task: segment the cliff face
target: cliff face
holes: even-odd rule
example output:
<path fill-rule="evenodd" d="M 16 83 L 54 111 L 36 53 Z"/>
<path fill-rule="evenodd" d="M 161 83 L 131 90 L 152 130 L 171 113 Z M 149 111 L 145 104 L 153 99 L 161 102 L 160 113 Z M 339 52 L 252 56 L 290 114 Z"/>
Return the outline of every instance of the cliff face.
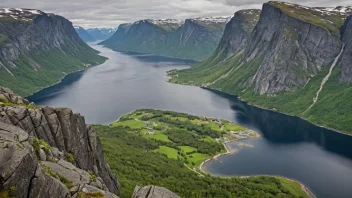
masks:
<path fill-rule="evenodd" d="M 239 52 L 245 48 L 252 32 L 259 19 L 260 11 L 262 10 L 252 9 L 250 10 L 241 10 L 235 13 L 234 17 L 227 23 L 224 33 L 217 48 L 218 49 L 214 52 L 218 54 L 225 53 L 227 57 L 231 55 Z"/>
<path fill-rule="evenodd" d="M 85 68 L 88 66 L 97 64 L 102 62 L 106 59 L 98 55 L 98 52 L 92 49 L 80 39 L 70 21 L 60 16 L 52 14 L 47 14 L 38 10 L 14 9 L 0 9 L 0 85 L 8 87 L 23 95 L 27 95 L 39 89 L 55 83 L 67 73 Z"/>
<path fill-rule="evenodd" d="M 204 58 L 214 50 L 220 41 L 227 19 L 227 18 L 216 17 L 212 18 L 202 18 L 188 19 L 184 21 L 168 19 L 169 20 L 143 20 L 127 25 L 125 24 L 121 25 L 113 36 L 107 40 L 99 43 L 115 50 L 136 52 L 143 53 L 149 53 L 180 58 L 200 60 Z"/>
<path fill-rule="evenodd" d="M 262 58 L 258 69 L 250 80 L 256 91 L 261 94 L 266 94 L 270 95 L 285 91 L 295 91 L 298 87 L 302 87 L 310 78 L 318 73 L 324 66 L 328 66 L 341 51 L 342 43 L 339 37 L 339 32 L 333 32 L 326 28 L 313 23 L 309 23 L 293 16 L 285 12 L 281 6 L 287 6 L 283 3 L 272 2 L 263 5 L 263 10 L 260 19 L 246 48 L 244 60 L 246 62 Z M 291 8 L 292 13 L 299 14 L 298 9 Z"/>
<path fill-rule="evenodd" d="M 76 196 L 83 193 L 101 193 L 108 197 L 118 197 L 113 194 L 119 194 L 119 185 L 115 177 L 112 173 L 104 158 L 102 146 L 98 137 L 91 127 L 85 124 L 84 118 L 78 114 L 74 114 L 71 109 L 63 108 L 52 108 L 48 107 L 40 108 L 30 104 L 24 99 L 5 88 L 0 88 L 0 98 L 1 102 L 0 113 L 0 160 L 2 163 L 0 165 L 0 192 L 15 195 L 15 197 L 61 197 Z"/>
<path fill-rule="evenodd" d="M 340 63 L 341 67 L 341 80 L 339 81 L 346 83 L 352 83 L 352 16 L 349 16 L 346 20 L 343 27 L 342 28 L 342 40 L 345 45 L 344 51 L 342 55 L 341 54 L 341 59 Z"/>

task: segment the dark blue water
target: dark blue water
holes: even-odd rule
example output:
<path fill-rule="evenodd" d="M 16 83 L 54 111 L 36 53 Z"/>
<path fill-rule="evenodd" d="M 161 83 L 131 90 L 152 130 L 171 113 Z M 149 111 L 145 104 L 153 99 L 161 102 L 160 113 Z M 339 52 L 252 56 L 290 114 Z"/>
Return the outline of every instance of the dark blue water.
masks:
<path fill-rule="evenodd" d="M 343 198 L 352 197 L 352 137 L 334 132 L 311 124 L 299 118 L 257 108 L 240 101 L 234 96 L 229 95 L 196 87 L 167 83 L 166 71 L 173 69 L 181 69 L 189 67 L 190 61 L 179 60 L 162 57 L 136 54 L 124 54 L 97 46 L 92 46 L 110 59 L 105 63 L 81 72 L 68 75 L 61 83 L 34 94 L 29 99 L 39 105 L 45 105 L 59 107 L 69 107 L 85 116 L 87 123 L 107 124 L 115 120 L 121 115 L 139 108 L 152 108 L 176 111 L 211 117 L 218 117 L 237 122 L 244 126 L 261 132 L 262 138 L 243 141 L 254 146 L 253 148 L 239 147 L 236 142 L 228 144 L 234 148 L 239 148 L 239 152 L 233 155 L 225 155 L 216 160 L 207 163 L 202 167 L 214 175 L 228 176 L 265 175 L 278 175 L 298 180 L 306 185 L 319 197 L 334 197 Z"/>

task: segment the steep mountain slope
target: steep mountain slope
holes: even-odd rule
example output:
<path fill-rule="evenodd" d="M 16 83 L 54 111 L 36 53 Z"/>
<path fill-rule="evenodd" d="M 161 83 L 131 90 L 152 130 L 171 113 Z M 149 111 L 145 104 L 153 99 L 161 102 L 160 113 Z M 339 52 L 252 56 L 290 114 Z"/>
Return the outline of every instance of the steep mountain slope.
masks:
<path fill-rule="evenodd" d="M 185 21 L 168 19 L 166 20 L 144 20 L 138 21 L 132 24 L 124 24 L 120 26 L 115 34 L 109 39 L 100 43 L 112 49 L 120 51 L 126 51 L 144 53 L 151 53 L 159 55 L 188 59 L 200 60 L 206 57 L 215 49 L 219 42 L 223 33 L 226 24 L 229 18 L 225 17 L 210 17 L 208 18 L 204 18 L 186 19 Z"/>
<path fill-rule="evenodd" d="M 245 100 L 258 105 L 296 115 L 304 117 L 316 123 L 346 132 L 352 132 L 352 128 L 348 125 L 352 117 L 341 105 L 352 107 L 347 98 L 350 97 L 351 86 L 348 85 L 351 74 L 350 35 L 350 17 L 346 17 L 352 13 L 351 7 L 322 8 L 307 7 L 283 2 L 270 2 L 264 4 L 259 20 L 252 33 L 244 50 L 234 54 L 227 60 L 218 64 L 211 63 L 214 58 L 210 58 L 208 66 L 196 66 L 188 70 L 178 72 L 174 71 L 169 74 L 173 76 L 172 82 L 193 84 L 212 88 L 238 95 Z M 207 72 L 211 66 L 215 72 Z M 223 37 L 229 37 L 226 32 Z"/>
<path fill-rule="evenodd" d="M 74 27 L 77 33 L 82 40 L 86 42 L 91 42 L 97 40 L 87 32 L 84 28 L 77 26 L 76 26 Z"/>
<path fill-rule="evenodd" d="M 200 80 L 203 82 L 212 82 L 231 71 L 234 68 L 231 62 L 232 57 L 242 53 L 258 20 L 259 20 L 260 10 L 254 9 L 249 10 L 243 10 L 236 12 L 234 16 L 227 24 L 223 35 L 218 46 L 215 50 L 209 57 L 187 70 L 177 71 L 178 76 L 174 75 L 172 81 L 177 83 L 180 82 L 182 83 L 185 80 L 178 81 L 179 77 L 183 79 L 189 79 L 189 81 L 195 82 L 195 80 Z M 170 75 L 173 75 L 171 71 Z"/>
<path fill-rule="evenodd" d="M 42 88 L 55 83 L 68 73 L 75 71 L 81 70 L 90 66 L 99 64 L 105 61 L 106 58 L 99 56 L 97 51 L 92 49 L 79 38 L 73 27 L 71 22 L 64 18 L 53 14 L 47 14 L 39 10 L 19 9 L 0 9 L 0 85 L 9 87 L 22 95 L 28 95 Z"/>
<path fill-rule="evenodd" d="M 86 30 L 93 38 L 98 41 L 99 40 L 105 40 L 109 38 L 115 33 L 117 29 L 113 28 L 90 28 Z"/>

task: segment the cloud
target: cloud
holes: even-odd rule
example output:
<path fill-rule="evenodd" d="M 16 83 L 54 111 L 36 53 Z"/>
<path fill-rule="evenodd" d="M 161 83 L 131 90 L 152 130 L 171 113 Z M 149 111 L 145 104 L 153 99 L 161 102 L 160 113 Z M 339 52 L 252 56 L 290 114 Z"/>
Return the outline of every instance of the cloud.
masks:
<path fill-rule="evenodd" d="M 28 8 L 39 9 L 46 12 L 53 13 L 66 17 L 75 24 L 85 28 L 98 27 L 117 27 L 119 24 L 133 22 L 142 19 L 153 19 L 170 18 L 181 19 L 197 17 L 212 16 L 231 16 L 238 10 L 242 9 L 257 8 L 261 8 L 262 4 L 267 1 L 261 0 L 73 0 L 1 0 L 0 7 L 7 7 Z M 293 0 L 290 2 L 311 6 L 337 6 L 336 1 L 326 0 Z M 347 5 L 351 4 L 349 0 L 339 0 L 338 5 Z"/>

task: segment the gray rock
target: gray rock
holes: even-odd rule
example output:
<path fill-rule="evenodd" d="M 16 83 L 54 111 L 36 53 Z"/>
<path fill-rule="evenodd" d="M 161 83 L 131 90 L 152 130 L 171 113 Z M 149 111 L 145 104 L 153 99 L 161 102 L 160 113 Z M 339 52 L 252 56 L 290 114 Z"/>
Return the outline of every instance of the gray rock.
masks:
<path fill-rule="evenodd" d="M 4 183 L 8 187 L 14 185 L 22 191 L 29 192 L 29 183 L 33 179 L 35 170 L 40 159 L 42 164 L 59 173 L 74 183 L 81 184 L 81 185 L 90 183 L 91 177 L 88 171 L 93 171 L 99 179 L 93 183 L 97 187 L 118 194 L 120 188 L 115 176 L 112 173 L 104 158 L 102 146 L 99 139 L 93 129 L 85 123 L 84 117 L 78 114 L 73 114 L 72 109 L 62 108 L 52 108 L 48 107 L 37 109 L 31 109 L 24 106 L 6 106 L 0 108 L 0 138 L 5 141 L 0 141 L 0 158 L 2 163 L 0 165 L 0 182 Z M 31 144 L 34 136 L 48 143 L 53 149 L 44 153 L 43 145 L 37 156 Z M 0 87 L 0 97 L 19 103 L 26 103 L 26 100 L 6 89 Z M 65 161 L 66 157 L 64 153 L 71 153 L 74 157 L 74 164 Z M 13 182 L 22 174 L 23 176 L 23 182 L 17 183 Z M 27 165 L 23 169 L 24 164 Z M 22 172 L 27 169 L 25 173 Z M 25 161 L 25 163 L 20 162 Z"/>
<path fill-rule="evenodd" d="M 49 197 L 62 198 L 66 198 L 70 196 L 70 192 L 64 184 L 58 180 L 52 177 L 45 172 L 45 170 L 39 166 L 35 174 L 35 178 L 32 181 L 32 183 L 30 189 L 29 198 L 40 198 L 40 197 L 44 198 Z"/>
<path fill-rule="evenodd" d="M 247 81 L 247 86 L 254 86 L 256 91 L 261 94 L 273 95 L 285 91 L 294 91 L 298 88 L 304 86 L 308 79 L 315 75 L 325 67 L 329 67 L 329 65 L 339 53 L 342 45 L 339 33 L 333 33 L 322 27 L 292 17 L 270 3 L 264 3 L 259 22 L 256 26 L 245 50 L 243 61 L 251 63 L 255 61 L 259 61 L 258 69 Z"/>
<path fill-rule="evenodd" d="M 46 161 L 47 159 L 45 151 L 42 149 L 40 149 L 39 154 L 39 159 L 42 161 Z"/>
<path fill-rule="evenodd" d="M 346 20 L 342 29 L 342 41 L 344 42 L 345 46 L 344 51 L 340 58 L 341 75 L 341 77 L 340 81 L 342 82 L 351 84 L 352 82 L 352 16 L 349 16 Z"/>
<path fill-rule="evenodd" d="M 156 186 L 148 186 L 142 187 L 136 186 L 133 194 L 132 198 L 178 198 L 180 197 L 171 191 L 165 188 Z"/>
<path fill-rule="evenodd" d="M 118 196 L 116 196 L 116 195 L 106 191 L 101 190 L 93 186 L 89 185 L 87 185 L 87 184 L 83 186 L 81 191 L 85 193 L 90 193 L 99 192 L 104 196 L 107 198 L 118 198 Z"/>

